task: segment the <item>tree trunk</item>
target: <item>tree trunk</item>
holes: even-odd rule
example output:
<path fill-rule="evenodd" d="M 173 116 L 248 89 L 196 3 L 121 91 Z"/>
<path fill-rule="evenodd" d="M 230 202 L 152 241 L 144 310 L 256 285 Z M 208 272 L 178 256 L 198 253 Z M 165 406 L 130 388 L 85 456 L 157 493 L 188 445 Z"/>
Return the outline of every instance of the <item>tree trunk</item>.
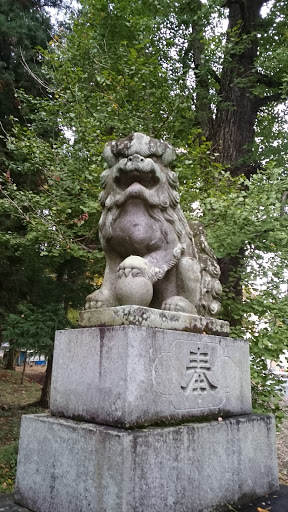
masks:
<path fill-rule="evenodd" d="M 183 71 L 188 74 L 191 67 L 191 60 L 193 63 L 193 67 L 195 75 L 196 86 L 195 91 L 195 121 L 201 129 L 203 134 L 207 140 L 211 139 L 213 128 L 213 114 L 211 105 L 210 90 L 210 79 L 209 72 L 210 66 L 205 57 L 205 48 L 204 44 L 205 36 L 205 21 L 203 20 L 202 11 L 203 5 L 201 0 L 189 0 L 184 6 L 180 4 L 180 8 L 182 15 L 189 14 L 189 18 L 193 20 L 191 24 L 191 31 L 187 40 L 187 46 L 183 55 Z"/>
<path fill-rule="evenodd" d="M 40 406 L 44 408 L 49 408 L 50 404 L 50 396 L 51 382 L 52 372 L 53 356 L 52 356 L 48 358 L 47 368 L 45 374 L 45 381 L 43 386 L 41 395 L 39 403 Z"/>
<path fill-rule="evenodd" d="M 24 381 L 24 377 L 26 368 L 27 356 L 27 350 L 25 353 L 23 367 L 21 379 L 21 385 L 23 385 Z"/>
<path fill-rule="evenodd" d="M 11 348 L 10 348 L 8 352 L 7 360 L 6 364 L 5 369 L 10 370 L 15 370 L 15 349 Z"/>
<path fill-rule="evenodd" d="M 235 315 L 235 309 L 237 309 L 237 302 L 242 301 L 242 285 L 241 280 L 245 250 L 242 246 L 236 256 L 225 257 L 218 260 L 221 272 L 220 281 L 226 292 L 228 300 L 223 309 L 223 313 L 222 315 L 225 320 L 229 321 L 231 327 L 236 327 L 241 321 L 239 313 Z"/>
<path fill-rule="evenodd" d="M 252 89 L 257 80 L 257 73 L 255 69 L 255 60 L 257 56 L 258 46 L 256 31 L 257 25 L 261 18 L 260 10 L 264 2 L 260 0 L 228 0 L 225 5 L 229 10 L 229 23 L 222 71 L 220 79 L 220 102 L 217 110 L 212 138 L 211 137 L 212 149 L 217 155 L 216 161 L 228 167 L 231 176 L 235 177 L 243 174 L 249 179 L 257 171 L 257 167 L 252 160 L 252 146 L 254 139 L 254 129 L 259 106 L 257 99 L 253 94 Z M 241 276 L 243 272 L 245 247 L 240 247 L 238 253 L 228 257 L 222 258 L 219 262 L 222 273 L 221 279 L 224 289 L 230 298 L 234 297 L 236 302 L 242 300 Z M 238 316 L 234 316 L 233 308 L 225 311 L 226 318 L 232 326 L 240 325 L 241 320 Z"/>
<path fill-rule="evenodd" d="M 217 161 L 222 164 L 228 165 L 232 176 L 236 176 L 240 174 L 251 175 L 251 146 L 254 140 L 254 130 L 258 108 L 257 99 L 251 91 L 252 85 L 256 83 L 255 64 L 258 48 L 257 35 L 254 35 L 260 18 L 260 2 L 256 0 L 242 1 L 229 1 L 225 4 L 229 7 L 229 21 L 226 45 L 220 84 L 220 103 L 216 113 L 215 126 L 212 137 L 212 150 L 217 153 Z"/>
<path fill-rule="evenodd" d="M 223 0 L 222 7 L 229 10 L 228 15 L 228 27 L 221 73 L 219 77 L 205 57 L 205 46 L 203 42 L 205 38 L 205 3 L 201 0 L 187 0 L 180 11 L 185 22 L 185 15 L 190 14 L 190 33 L 187 46 L 183 55 L 183 70 L 189 77 L 189 69 L 194 68 L 196 87 L 196 96 L 195 118 L 204 135 L 211 143 L 211 149 L 215 154 L 216 161 L 226 167 L 233 178 L 243 174 L 249 179 L 256 172 L 258 167 L 252 160 L 252 148 L 256 118 L 259 108 L 264 104 L 270 102 L 268 97 L 259 99 L 253 94 L 253 89 L 260 79 L 255 64 L 258 52 L 257 29 L 261 30 L 259 23 L 262 19 L 260 14 L 261 8 L 266 0 Z M 224 258 L 219 262 L 222 272 L 221 282 L 230 299 L 234 297 L 235 301 L 241 301 L 242 295 L 241 276 L 243 272 L 243 263 L 245 251 L 245 247 L 239 247 L 238 253 Z M 214 120 L 210 102 L 210 91 L 212 80 L 218 84 L 218 103 Z M 233 307 L 223 313 L 233 326 L 240 324 L 241 319 L 233 314 Z"/>

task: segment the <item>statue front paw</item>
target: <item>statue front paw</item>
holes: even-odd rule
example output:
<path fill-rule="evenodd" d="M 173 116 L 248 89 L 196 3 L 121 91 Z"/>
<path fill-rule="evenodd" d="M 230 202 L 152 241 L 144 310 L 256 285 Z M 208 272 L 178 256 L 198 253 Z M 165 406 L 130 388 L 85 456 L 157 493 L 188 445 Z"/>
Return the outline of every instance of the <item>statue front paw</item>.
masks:
<path fill-rule="evenodd" d="M 174 296 L 167 299 L 162 303 L 161 308 L 162 310 L 178 312 L 189 314 L 197 315 L 197 312 L 195 306 L 189 301 L 185 298 L 181 296 Z"/>
<path fill-rule="evenodd" d="M 99 289 L 92 293 L 93 294 L 88 295 L 86 299 L 85 310 L 97 309 L 110 307 L 117 304 L 114 303 L 114 302 L 112 297 L 106 291 L 106 293 Z"/>

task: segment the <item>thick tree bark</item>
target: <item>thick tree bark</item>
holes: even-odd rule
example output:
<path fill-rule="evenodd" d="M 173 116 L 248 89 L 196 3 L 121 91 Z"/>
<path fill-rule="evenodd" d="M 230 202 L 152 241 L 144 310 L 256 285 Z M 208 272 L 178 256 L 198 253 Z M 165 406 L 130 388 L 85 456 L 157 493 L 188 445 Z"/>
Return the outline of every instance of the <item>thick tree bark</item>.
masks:
<path fill-rule="evenodd" d="M 209 92 L 210 86 L 210 78 L 208 68 L 211 72 L 210 63 L 205 62 L 204 31 L 205 22 L 202 20 L 201 11 L 203 6 L 201 0 L 191 0 L 187 2 L 186 8 L 189 12 L 189 17 L 192 17 L 193 21 L 191 25 L 192 30 L 189 37 L 187 46 L 183 56 L 183 68 L 184 72 L 188 72 L 191 66 L 192 59 L 196 80 L 195 109 L 195 121 L 198 124 L 207 140 L 211 139 L 213 128 L 213 114 L 211 104 L 211 100 Z"/>
<path fill-rule="evenodd" d="M 47 368 L 45 374 L 45 381 L 43 386 L 41 395 L 39 403 L 40 406 L 44 408 L 49 408 L 50 404 L 50 394 L 51 384 L 52 370 L 53 358 L 52 356 L 48 358 Z"/>
<path fill-rule="evenodd" d="M 212 149 L 218 154 L 217 159 L 220 164 L 228 165 L 232 176 L 236 176 L 243 173 L 249 178 L 253 171 L 251 165 L 251 148 L 254 138 L 254 129 L 259 106 L 256 98 L 251 91 L 251 86 L 256 83 L 257 75 L 255 68 L 255 61 L 258 49 L 256 30 L 260 19 L 260 2 L 256 0 L 243 1 L 235 2 L 229 1 L 225 4 L 229 6 L 229 22 L 227 36 L 226 49 L 221 76 L 220 95 L 220 102 L 216 116 L 212 139 Z M 245 34 L 246 38 L 242 39 Z"/>
<path fill-rule="evenodd" d="M 15 370 L 15 349 L 11 348 L 10 347 L 7 358 L 6 363 L 5 369 L 10 370 Z"/>
<path fill-rule="evenodd" d="M 191 25 L 191 32 L 183 59 L 183 67 L 186 72 L 193 66 L 195 72 L 196 88 L 196 108 L 195 112 L 196 120 L 203 133 L 211 143 L 211 150 L 215 153 L 216 161 L 225 166 L 233 178 L 243 173 L 248 179 L 257 172 L 258 166 L 252 159 L 252 146 L 254 139 L 254 130 L 258 111 L 265 104 L 277 99 L 274 94 L 270 97 L 258 98 L 253 93 L 254 86 L 264 80 L 271 79 L 260 74 L 257 70 L 255 63 L 258 52 L 258 41 L 257 30 L 262 30 L 258 23 L 262 20 L 260 10 L 267 0 L 224 0 L 222 7 L 229 10 L 228 15 L 228 27 L 221 74 L 219 77 L 205 60 L 205 51 L 203 43 L 205 35 L 201 11 L 206 8 L 201 0 L 188 0 L 181 11 L 183 15 L 190 13 Z M 222 284 L 230 297 L 234 297 L 236 301 L 240 301 L 242 297 L 241 277 L 242 273 L 245 248 L 240 246 L 238 253 L 224 258 L 219 261 L 222 273 L 221 278 Z M 218 94 L 219 100 L 214 120 L 209 102 L 211 79 L 219 85 Z M 223 313 L 233 326 L 239 324 L 239 318 L 233 317 L 233 308 Z"/>
<path fill-rule="evenodd" d="M 236 255 L 222 258 L 218 260 L 221 272 L 220 281 L 229 299 L 225 305 L 226 307 L 223 308 L 222 315 L 225 320 L 229 321 L 231 327 L 236 327 L 240 322 L 239 315 L 234 315 L 234 307 L 238 301 L 242 300 L 242 273 L 245 250 L 242 246 Z"/>
<path fill-rule="evenodd" d="M 258 111 L 261 106 L 257 97 L 251 92 L 259 77 L 255 65 L 258 49 L 257 32 L 257 25 L 261 19 L 260 10 L 265 1 L 259 0 L 228 0 L 224 7 L 229 7 L 229 21 L 226 45 L 220 84 L 220 101 L 216 115 L 213 133 L 211 140 L 212 149 L 217 155 L 216 160 L 227 167 L 232 177 L 243 174 L 249 179 L 257 170 L 258 166 L 252 159 L 252 145 L 254 141 L 255 124 Z M 229 297 L 234 297 L 235 301 L 240 301 L 242 297 L 241 278 L 243 271 L 245 248 L 240 246 L 238 253 L 231 256 L 220 259 L 221 277 L 222 284 Z M 224 313 L 232 326 L 238 325 L 240 321 L 239 317 L 234 317 L 233 310 L 229 308 Z"/>
<path fill-rule="evenodd" d="M 257 170 L 257 165 L 253 165 L 251 149 L 254 139 L 254 132 L 259 103 L 251 91 L 251 87 L 256 81 L 255 61 L 258 49 L 256 30 L 260 18 L 260 10 L 262 2 L 258 0 L 229 1 L 225 4 L 229 9 L 229 20 L 226 49 L 221 77 L 220 94 L 220 103 L 217 110 L 212 139 L 212 150 L 217 154 L 217 161 L 227 167 L 233 177 L 243 174 L 249 179 Z M 220 259 L 221 281 L 224 289 L 230 298 L 234 297 L 235 302 L 242 300 L 241 276 L 244 268 L 244 248 L 240 247 L 237 254 Z M 239 324 L 240 318 L 234 316 L 233 308 L 226 308 L 224 314 L 232 326 Z M 243 40 L 243 35 L 247 37 Z"/>

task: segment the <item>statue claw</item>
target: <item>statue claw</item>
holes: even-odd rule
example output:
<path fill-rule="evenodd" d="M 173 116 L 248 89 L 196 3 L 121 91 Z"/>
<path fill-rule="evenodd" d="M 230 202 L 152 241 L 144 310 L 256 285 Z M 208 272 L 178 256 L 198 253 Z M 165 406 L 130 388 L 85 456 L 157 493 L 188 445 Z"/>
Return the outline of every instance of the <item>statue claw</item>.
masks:
<path fill-rule="evenodd" d="M 102 290 L 97 290 L 91 294 L 87 297 L 85 306 L 85 310 L 90 310 L 104 308 L 113 306 L 111 297 L 103 293 Z"/>
<path fill-rule="evenodd" d="M 195 306 L 185 298 L 180 296 L 175 296 L 168 299 L 167 299 L 162 303 L 161 308 L 163 310 L 169 311 L 180 312 L 190 314 L 197 315 L 197 312 Z"/>

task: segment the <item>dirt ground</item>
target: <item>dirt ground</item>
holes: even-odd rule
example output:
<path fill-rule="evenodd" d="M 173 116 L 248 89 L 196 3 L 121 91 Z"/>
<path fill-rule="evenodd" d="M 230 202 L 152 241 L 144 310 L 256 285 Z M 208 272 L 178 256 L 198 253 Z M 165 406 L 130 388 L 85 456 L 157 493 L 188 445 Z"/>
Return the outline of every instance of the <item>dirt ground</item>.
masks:
<path fill-rule="evenodd" d="M 46 368 L 48 366 L 44 365 L 27 365 L 26 368 L 25 373 L 25 377 L 32 382 L 37 382 L 37 383 L 42 385 L 44 384 Z M 16 367 L 16 371 L 22 373 L 23 369 L 23 367 L 17 366 Z"/>

